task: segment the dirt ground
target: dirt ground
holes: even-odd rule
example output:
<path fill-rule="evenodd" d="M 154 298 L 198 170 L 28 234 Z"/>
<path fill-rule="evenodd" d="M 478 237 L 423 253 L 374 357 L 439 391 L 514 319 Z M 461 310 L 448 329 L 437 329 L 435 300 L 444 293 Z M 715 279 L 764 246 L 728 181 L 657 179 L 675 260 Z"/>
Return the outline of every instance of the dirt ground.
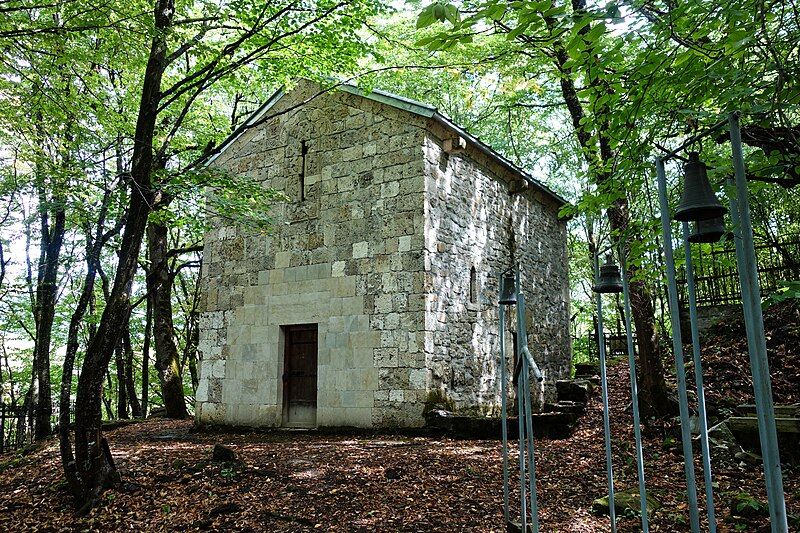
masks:
<path fill-rule="evenodd" d="M 63 484 L 55 439 L 27 455 L 4 455 L 0 460 L 0 531 L 163 531 L 167 530 L 262 531 L 503 531 L 501 442 L 383 434 L 337 435 L 293 431 L 215 433 L 194 431 L 191 421 L 150 420 L 108 432 L 109 443 L 123 478 L 121 485 L 103 494 L 102 502 L 85 517 L 76 517 Z M 536 441 L 536 453 L 541 532 L 609 532 L 608 518 L 591 513 L 592 501 L 606 492 L 601 410 L 598 392 L 571 439 Z M 646 430 L 646 475 L 649 492 L 663 503 L 651 518 L 651 531 L 687 531 L 687 507 L 678 429 L 660 426 Z M 744 464 L 714 456 L 715 499 L 720 531 L 762 531 L 765 495 L 760 465 Z M 636 472 L 630 416 L 625 411 L 629 398 L 626 365 L 619 363 L 610 369 L 616 489 L 636 488 Z M 789 513 L 800 514 L 800 486 L 797 469 L 786 469 L 786 491 Z M 212 449 L 216 442 L 231 447 L 241 461 L 237 463 L 211 462 Z M 619 531 L 637 531 L 638 518 L 631 516 L 621 518 Z M 732 511 L 742 500 L 751 503 Z M 697 476 L 703 480 L 698 460 Z"/>

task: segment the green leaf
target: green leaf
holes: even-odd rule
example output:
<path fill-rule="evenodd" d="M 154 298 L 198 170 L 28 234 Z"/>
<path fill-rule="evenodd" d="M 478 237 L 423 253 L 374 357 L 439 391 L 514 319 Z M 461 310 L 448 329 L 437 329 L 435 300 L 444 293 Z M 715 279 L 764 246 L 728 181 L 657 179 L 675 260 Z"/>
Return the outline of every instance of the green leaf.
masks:
<path fill-rule="evenodd" d="M 593 42 L 598 40 L 602 36 L 606 33 L 606 27 L 604 22 L 597 22 L 585 36 L 586 39 Z"/>
<path fill-rule="evenodd" d="M 431 4 L 423 9 L 418 16 L 416 24 L 416 29 L 424 28 L 436 22 L 436 18 L 434 14 L 434 9 L 437 4 Z"/>
<path fill-rule="evenodd" d="M 445 7 L 445 11 L 444 15 L 445 19 L 455 26 L 460 22 L 460 13 L 458 9 L 452 4 L 447 4 Z"/>

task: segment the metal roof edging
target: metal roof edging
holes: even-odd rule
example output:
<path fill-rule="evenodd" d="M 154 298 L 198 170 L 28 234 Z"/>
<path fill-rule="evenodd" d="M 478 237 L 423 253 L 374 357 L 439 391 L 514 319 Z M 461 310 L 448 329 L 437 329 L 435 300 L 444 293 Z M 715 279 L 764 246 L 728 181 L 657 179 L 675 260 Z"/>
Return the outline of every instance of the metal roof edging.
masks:
<path fill-rule="evenodd" d="M 284 88 L 280 88 L 260 107 L 254 112 L 235 130 L 223 141 L 218 150 L 205 164 L 206 166 L 211 164 L 215 160 L 234 142 L 255 122 L 261 119 L 266 112 L 280 100 L 285 94 Z"/>
<path fill-rule="evenodd" d="M 368 93 L 351 84 L 341 84 L 338 88 L 342 91 L 387 105 L 433 120 L 468 140 L 472 144 L 480 151 L 521 177 L 532 186 L 547 195 L 561 205 L 569 205 L 570 202 L 490 147 L 479 139 L 451 121 L 450 119 L 438 112 L 437 108 L 415 100 L 376 89 Z M 223 142 L 218 152 L 209 159 L 205 165 L 209 165 L 215 160 L 255 122 L 261 119 L 269 109 L 275 105 L 286 93 L 283 88 L 279 89 L 257 110 Z"/>

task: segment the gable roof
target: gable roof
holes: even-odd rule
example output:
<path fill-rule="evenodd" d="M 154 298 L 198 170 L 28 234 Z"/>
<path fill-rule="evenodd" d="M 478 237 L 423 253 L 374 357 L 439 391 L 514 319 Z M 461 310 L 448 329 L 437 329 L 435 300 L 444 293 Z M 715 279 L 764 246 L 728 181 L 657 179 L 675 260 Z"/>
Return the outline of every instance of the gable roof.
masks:
<path fill-rule="evenodd" d="M 527 172 L 497 152 L 477 137 L 471 134 L 439 112 L 437 108 L 428 104 L 380 90 L 374 89 L 370 92 L 366 92 L 351 84 L 339 84 L 336 89 L 399 109 L 425 118 L 430 119 L 463 138 L 477 149 L 508 170 L 517 175 L 535 189 L 541 192 L 560 205 L 570 204 L 567 200 Z M 240 136 L 253 124 L 262 119 L 265 115 L 286 93 L 283 89 L 279 89 L 261 106 L 254 112 L 221 144 L 216 154 L 209 159 L 208 164 L 212 162 L 219 156 Z"/>

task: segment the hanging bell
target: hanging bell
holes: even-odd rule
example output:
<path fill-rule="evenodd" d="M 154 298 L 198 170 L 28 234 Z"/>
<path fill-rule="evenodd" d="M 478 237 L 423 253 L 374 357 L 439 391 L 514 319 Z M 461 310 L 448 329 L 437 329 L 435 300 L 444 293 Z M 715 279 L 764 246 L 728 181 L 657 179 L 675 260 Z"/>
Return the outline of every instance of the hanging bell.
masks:
<path fill-rule="evenodd" d="M 721 216 L 706 220 L 699 220 L 694 223 L 694 229 L 688 238 L 689 242 L 696 243 L 712 243 L 717 242 L 725 235 L 726 231 L 724 220 Z"/>
<path fill-rule="evenodd" d="M 674 218 L 680 221 L 705 220 L 720 217 L 726 213 L 727 209 L 719 202 L 712 189 L 707 176 L 706 165 L 700 161 L 698 152 L 690 152 L 689 160 L 684 166 L 684 190 Z"/>
<path fill-rule="evenodd" d="M 621 293 L 623 288 L 619 266 L 613 263 L 611 254 L 606 255 L 606 263 L 600 267 L 599 279 L 597 284 L 593 288 L 594 291 L 601 294 L 608 293 Z"/>
<path fill-rule="evenodd" d="M 515 305 L 517 302 L 514 271 L 509 271 L 504 273 L 502 279 L 501 277 L 500 298 L 499 303 L 502 305 Z"/>

